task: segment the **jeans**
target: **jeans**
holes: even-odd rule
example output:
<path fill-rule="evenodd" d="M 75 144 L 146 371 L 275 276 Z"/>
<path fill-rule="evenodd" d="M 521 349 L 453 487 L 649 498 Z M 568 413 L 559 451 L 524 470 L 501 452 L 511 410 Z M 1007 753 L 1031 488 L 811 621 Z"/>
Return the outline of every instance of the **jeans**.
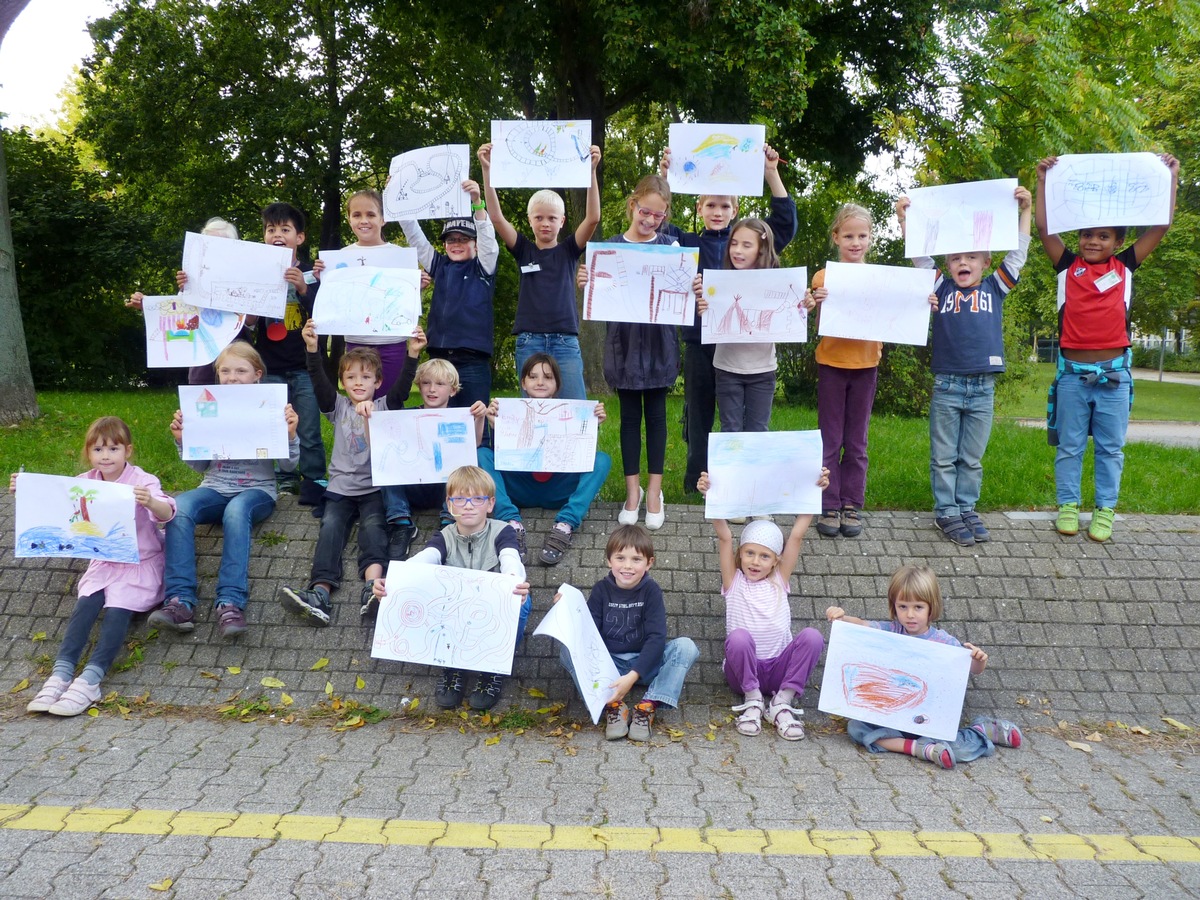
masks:
<path fill-rule="evenodd" d="M 954 740 L 943 742 L 948 744 L 953 752 L 957 762 L 968 762 L 981 757 L 992 756 L 995 752 L 995 747 L 992 741 L 979 731 L 972 728 L 960 728 Z M 889 738 L 915 739 L 920 736 L 857 720 L 848 720 L 847 731 L 850 737 L 873 753 L 889 752 L 884 748 L 879 747 L 877 741 Z"/>
<path fill-rule="evenodd" d="M 776 375 L 774 371 L 764 373 L 748 374 L 731 373 L 720 369 L 715 369 L 715 391 L 722 433 L 743 432 L 768 432 L 776 383 Z"/>
<path fill-rule="evenodd" d="M 444 518 L 448 518 L 449 514 L 446 505 L 446 484 L 438 483 L 431 484 L 389 485 L 380 487 L 384 502 L 386 522 L 390 525 L 399 523 L 405 520 L 412 521 L 411 511 L 413 507 L 420 509 L 440 509 Z"/>
<path fill-rule="evenodd" d="M 176 496 L 177 515 L 166 524 L 164 589 L 166 598 L 177 598 L 192 609 L 196 607 L 198 586 L 195 541 L 195 526 L 220 522 L 223 530 L 222 552 L 214 603 L 229 603 L 244 611 L 248 600 L 249 559 L 252 543 L 252 526 L 267 518 L 275 508 L 275 500 L 263 490 L 251 487 L 230 497 L 210 488 L 199 487 Z"/>
<path fill-rule="evenodd" d="M 555 359 L 561 371 L 562 381 L 556 396 L 565 399 L 587 399 L 583 373 L 583 363 L 578 338 L 575 334 L 555 333 L 523 333 L 516 335 L 515 358 L 518 379 L 526 361 L 535 353 L 546 353 Z"/>
<path fill-rule="evenodd" d="M 104 608 L 104 592 L 100 591 L 87 596 L 79 597 L 67 625 L 53 669 L 53 674 L 68 681 L 73 679 L 76 667 L 95 623 Z M 82 677 L 91 684 L 98 684 L 119 653 L 129 629 L 132 611 L 113 607 L 105 610 L 99 635 Z"/>
<path fill-rule="evenodd" d="M 818 422 L 823 444 L 823 465 L 829 469 L 830 485 L 824 492 L 823 509 L 862 508 L 865 498 L 865 486 L 868 461 L 867 450 L 869 424 L 877 382 L 878 367 L 863 369 L 846 369 L 830 366 L 818 365 Z"/>
<path fill-rule="evenodd" d="M 1086 450 L 1089 430 L 1093 438 L 1095 497 L 1095 508 L 1116 508 L 1124 460 L 1123 449 L 1129 417 L 1131 374 L 1128 369 L 1118 369 L 1107 373 L 1107 382 L 1089 381 L 1089 377 L 1067 372 L 1059 379 L 1057 389 L 1057 420 L 1059 440 L 1055 461 L 1056 496 L 1058 505 L 1074 502 L 1081 503 L 1081 482 L 1083 457 Z"/>
<path fill-rule="evenodd" d="M 340 587 L 342 574 L 342 556 L 355 516 L 359 518 L 358 545 L 358 572 L 360 579 L 369 566 L 377 564 L 386 568 L 388 564 L 388 544 L 383 499 L 379 490 L 355 497 L 346 497 L 326 491 L 325 512 L 321 521 L 311 574 L 311 584 L 326 583 L 333 589 Z"/>
<path fill-rule="evenodd" d="M 686 675 L 699 656 L 699 650 L 690 638 L 680 637 L 666 642 L 659 668 L 647 673 L 640 673 L 636 684 L 646 687 L 643 699 L 677 708 Z M 639 653 L 609 653 L 620 676 L 628 674 Z M 578 690 L 578 681 L 568 651 L 562 646 L 559 656 L 560 661 L 571 676 Z"/>
<path fill-rule="evenodd" d="M 288 399 L 298 416 L 297 432 L 300 444 L 300 452 L 298 469 L 303 477 L 313 481 L 325 479 L 326 457 L 321 431 L 321 417 L 311 379 L 306 369 L 301 368 L 278 374 L 265 374 L 262 379 L 264 383 L 286 384 L 288 388 Z"/>
<path fill-rule="evenodd" d="M 620 442 L 624 476 L 639 476 L 642 445 L 642 422 L 644 409 L 646 442 L 647 474 L 663 474 L 664 470 L 667 437 L 666 406 L 667 388 L 640 390 L 617 390 L 621 418 L 620 429 Z"/>
<path fill-rule="evenodd" d="M 478 449 L 478 464 L 493 477 L 496 485 L 496 502 L 492 517 L 501 521 L 521 520 L 518 506 L 546 508 L 561 507 L 555 519 L 570 525 L 573 530 L 579 527 L 603 485 L 611 468 L 611 456 L 601 451 L 597 451 L 593 471 L 585 473 L 552 473 L 546 481 L 535 481 L 534 473 L 516 472 L 498 472 L 495 467 L 494 454 L 490 448 Z"/>
<path fill-rule="evenodd" d="M 986 449 L 993 421 L 995 374 L 969 375 L 935 374 L 930 406 L 930 475 L 936 517 L 955 517 L 974 510 L 980 495 L 983 473 L 982 458 Z"/>
<path fill-rule="evenodd" d="M 716 345 L 693 344 L 685 342 L 683 347 L 684 401 L 684 435 L 687 446 L 687 459 L 684 480 L 684 491 L 694 492 L 696 483 L 701 472 L 707 471 L 708 436 L 712 431 L 716 412 L 715 373 L 713 362 Z"/>

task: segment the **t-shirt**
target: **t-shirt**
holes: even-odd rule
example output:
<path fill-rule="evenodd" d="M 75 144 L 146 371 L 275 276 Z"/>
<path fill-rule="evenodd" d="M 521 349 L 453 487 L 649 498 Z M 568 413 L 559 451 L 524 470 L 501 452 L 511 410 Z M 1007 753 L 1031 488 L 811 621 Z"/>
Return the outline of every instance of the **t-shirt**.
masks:
<path fill-rule="evenodd" d="M 1065 250 L 1056 267 L 1058 278 L 1057 302 L 1060 328 L 1060 347 L 1067 349 L 1093 349 L 1122 348 L 1130 346 L 1130 310 L 1132 291 L 1132 273 L 1139 265 L 1133 245 L 1100 263 L 1087 263 L 1070 250 Z"/>
<path fill-rule="evenodd" d="M 873 621 L 866 623 L 869 627 L 892 633 L 905 635 L 918 639 L 931 641 L 956 647 L 962 647 L 961 643 L 956 638 L 945 631 L 931 625 L 926 632 L 918 635 L 909 635 L 903 625 L 896 621 Z"/>
<path fill-rule="evenodd" d="M 578 334 L 579 322 L 576 306 L 576 267 L 583 251 L 577 244 L 573 232 L 552 248 L 542 249 L 519 232 L 515 245 L 511 251 L 518 265 L 520 275 L 517 308 L 512 333 L 551 333 Z"/>
<path fill-rule="evenodd" d="M 789 584 L 776 572 L 759 581 L 750 582 L 739 568 L 728 589 L 721 591 L 726 601 L 726 626 L 727 634 L 736 629 L 745 629 L 754 638 L 757 659 L 775 659 L 792 641 L 790 606 L 788 602 Z"/>
<path fill-rule="evenodd" d="M 814 355 L 818 364 L 847 369 L 864 369 L 876 367 L 881 359 L 883 342 L 834 337 L 826 335 L 821 337 L 816 348 Z M 813 275 L 812 286 L 814 290 L 824 286 L 826 269 L 821 269 Z"/>
<path fill-rule="evenodd" d="M 588 600 L 588 608 L 607 649 L 612 654 L 639 653 L 630 668 L 643 676 L 654 672 L 660 667 L 666 643 L 666 611 L 661 587 L 647 574 L 638 584 L 628 589 L 619 587 L 611 572 L 594 586 Z"/>

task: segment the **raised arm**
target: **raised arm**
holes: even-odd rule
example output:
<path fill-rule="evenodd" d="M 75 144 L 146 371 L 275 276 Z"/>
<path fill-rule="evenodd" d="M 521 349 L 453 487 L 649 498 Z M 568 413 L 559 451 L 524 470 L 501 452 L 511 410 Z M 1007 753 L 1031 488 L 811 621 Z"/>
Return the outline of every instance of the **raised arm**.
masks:
<path fill-rule="evenodd" d="M 477 156 L 481 164 L 482 177 L 487 213 L 495 229 L 497 236 L 510 251 L 516 246 L 518 233 L 514 226 L 505 219 L 498 196 L 490 181 L 490 157 L 492 149 L 492 143 L 487 143 L 480 146 L 477 151 Z"/>
<path fill-rule="evenodd" d="M 727 521 L 723 519 L 713 519 L 712 523 L 717 539 L 723 590 L 728 590 L 731 585 L 737 570 L 736 550 L 734 545 L 732 532 Z M 697 481 L 697 488 L 702 495 L 706 495 L 711 486 L 711 481 L 707 472 L 702 472 Z"/>
<path fill-rule="evenodd" d="M 1171 184 L 1170 211 L 1168 223 L 1149 227 L 1140 235 L 1133 245 L 1136 258 L 1140 265 L 1158 245 L 1164 237 L 1173 221 L 1180 165 L 1178 160 L 1170 154 L 1162 154 L 1160 158 L 1170 171 L 1172 178 Z"/>
<path fill-rule="evenodd" d="M 314 321 L 309 318 L 302 332 L 306 348 L 306 367 L 310 376 L 320 412 L 327 414 L 335 410 L 337 393 L 335 386 L 331 383 L 325 371 L 322 358 L 318 349 L 318 337 Z"/>
<path fill-rule="evenodd" d="M 386 395 L 387 409 L 392 410 L 399 410 L 403 408 L 410 394 L 418 363 L 421 352 L 427 344 L 426 336 L 420 326 L 415 326 L 413 336 L 407 341 L 407 353 L 404 366 L 400 374 Z"/>
<path fill-rule="evenodd" d="M 592 145 L 590 149 L 591 157 L 591 179 L 587 194 L 585 217 L 580 223 L 575 232 L 576 245 L 582 250 L 595 231 L 601 219 L 601 206 L 597 175 L 597 170 L 601 157 L 601 151 L 597 145 Z"/>
<path fill-rule="evenodd" d="M 812 514 L 805 514 L 796 516 L 779 561 L 779 572 L 785 582 L 789 579 L 794 570 L 800 554 L 804 536 L 812 521 Z M 829 486 L 829 470 L 823 466 L 817 485 L 823 490 Z"/>
<path fill-rule="evenodd" d="M 1037 165 L 1037 178 L 1035 204 L 1035 219 L 1039 232 L 1039 238 L 1052 264 L 1056 268 L 1066 249 L 1065 244 L 1058 235 L 1048 233 L 1048 220 L 1046 208 L 1046 178 L 1048 170 L 1057 163 L 1057 156 L 1051 156 L 1041 159 Z"/>

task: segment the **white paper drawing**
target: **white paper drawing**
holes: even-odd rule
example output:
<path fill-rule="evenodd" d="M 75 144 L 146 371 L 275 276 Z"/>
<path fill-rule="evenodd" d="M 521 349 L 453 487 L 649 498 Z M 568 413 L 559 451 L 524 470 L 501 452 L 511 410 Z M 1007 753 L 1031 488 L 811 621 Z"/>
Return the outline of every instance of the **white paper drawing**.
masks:
<path fill-rule="evenodd" d="M 966 649 L 840 621 L 832 623 L 818 705 L 820 711 L 939 740 L 953 740 L 958 732 L 971 663 L 970 652 Z"/>
<path fill-rule="evenodd" d="M 461 182 L 469 177 L 469 147 L 465 144 L 449 144 L 416 149 L 397 155 L 391 160 L 388 183 L 383 192 L 385 221 L 392 222 L 405 220 L 471 217 L 470 196 L 461 189 Z"/>
<path fill-rule="evenodd" d="M 372 266 L 380 268 L 417 269 L 419 266 L 416 249 L 390 244 L 383 245 L 367 248 L 349 248 L 337 250 L 321 250 L 319 258 L 325 262 L 326 271 L 351 267 L 361 267 Z"/>
<path fill-rule="evenodd" d="M 185 236 L 182 270 L 187 274 L 187 282 L 179 299 L 193 305 L 282 319 L 285 315 L 288 286 L 283 274 L 292 266 L 292 249 L 267 244 L 237 240 L 188 232 Z"/>
<path fill-rule="evenodd" d="M 595 724 L 600 717 L 613 692 L 610 686 L 620 677 L 619 673 L 596 627 L 583 595 L 578 589 L 564 583 L 558 589 L 561 596 L 535 629 L 534 635 L 545 635 L 562 643 L 569 653 L 576 677 L 577 686 Z"/>
<path fill-rule="evenodd" d="M 928 299 L 933 290 L 936 270 L 831 261 L 827 263 L 825 285 L 828 295 L 819 308 L 818 334 L 839 337 L 923 346 L 927 344 L 931 307 Z"/>
<path fill-rule="evenodd" d="M 288 455 L 288 438 L 284 410 L 287 403 L 287 386 L 279 384 L 254 384 L 250 385 L 182 385 L 178 387 L 179 401 L 183 417 L 183 460 L 209 460 L 286 459 Z"/>
<path fill-rule="evenodd" d="M 698 249 L 664 245 L 589 242 L 586 251 L 588 279 L 584 299 L 584 319 L 606 321 L 653 324 L 684 325 L 694 322 L 695 300 L 692 284 L 698 268 L 699 253 Z"/>
<path fill-rule="evenodd" d="M 591 120 L 560 121 L 493 120 L 491 124 L 492 151 L 490 176 L 493 187 L 541 188 L 588 188 L 591 182 Z"/>
<path fill-rule="evenodd" d="M 711 486 L 705 497 L 705 517 L 726 519 L 751 515 L 820 513 L 822 492 L 817 485 L 822 467 L 822 444 L 820 431 L 812 430 L 787 432 L 746 432 L 714 433 L 709 436 L 708 455 Z"/>
<path fill-rule="evenodd" d="M 450 473 L 462 465 L 477 465 L 477 457 L 474 420 L 468 410 L 462 408 L 373 411 L 368 423 L 370 437 L 372 482 L 377 485 L 445 483 Z"/>
<path fill-rule="evenodd" d="M 807 285 L 807 267 L 775 269 L 734 270 L 708 269 L 703 274 L 702 295 L 708 303 L 708 309 L 701 317 L 701 339 L 704 344 L 769 342 L 784 343 L 803 343 L 807 341 L 807 313 L 802 304 Z"/>
<path fill-rule="evenodd" d="M 668 174 L 668 183 L 673 192 L 689 194 L 714 194 L 757 197 L 763 194 L 765 125 L 676 123 L 669 126 L 669 144 L 671 151 L 671 164 Z"/>
<path fill-rule="evenodd" d="M 478 672 L 511 674 L 522 598 L 513 593 L 519 579 L 512 575 L 412 562 L 391 561 L 386 572 L 387 593 L 380 606 L 373 639 L 372 657 Z"/>
<path fill-rule="evenodd" d="M 1055 233 L 1101 226 L 1144 226 L 1167 224 L 1171 217 L 1171 172 L 1156 154 L 1145 152 L 1121 154 L 1081 154 L 1060 156 L 1054 166 L 1047 171 L 1045 185 L 1048 232 Z"/>
<path fill-rule="evenodd" d="M 1013 250 L 1018 246 L 1018 225 L 1019 211 L 1014 192 L 1018 185 L 1017 179 L 997 179 L 983 181 L 919 188 L 909 192 L 910 205 L 906 214 L 905 256 L 912 258 L 978 250 L 992 252 Z"/>
<path fill-rule="evenodd" d="M 498 470 L 525 472 L 590 472 L 594 469 L 598 430 L 598 420 L 595 415 L 595 401 L 583 400 L 520 398 L 500 398 L 494 428 L 495 466 Z"/>
<path fill-rule="evenodd" d="M 243 327 L 245 316 L 239 313 L 195 306 L 176 296 L 145 296 L 142 302 L 147 349 L 147 365 L 152 368 L 165 367 L 201 366 L 213 362 L 223 348 L 233 341 Z"/>
<path fill-rule="evenodd" d="M 411 336 L 420 316 L 420 275 L 417 269 L 384 268 L 376 266 L 358 266 L 324 270 L 320 289 L 316 294 L 313 317 L 318 333 L 324 335 L 388 335 L 399 339 Z"/>
<path fill-rule="evenodd" d="M 136 533 L 135 515 L 136 509 L 132 486 L 87 478 L 21 473 L 17 476 L 15 504 L 14 555 L 18 558 L 49 557 L 92 559 L 123 563 L 137 563 L 140 559 Z"/>

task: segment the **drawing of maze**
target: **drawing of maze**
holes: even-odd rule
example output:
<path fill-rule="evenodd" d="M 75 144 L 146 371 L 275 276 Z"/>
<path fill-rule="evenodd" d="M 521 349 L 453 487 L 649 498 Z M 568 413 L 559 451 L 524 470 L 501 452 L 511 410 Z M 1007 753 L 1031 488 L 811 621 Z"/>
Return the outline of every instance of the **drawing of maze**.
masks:
<path fill-rule="evenodd" d="M 520 123 L 509 129 L 505 136 L 505 146 L 513 157 L 527 166 L 542 167 L 552 167 L 557 164 L 588 160 L 590 156 L 590 147 L 580 130 L 551 122 Z"/>
<path fill-rule="evenodd" d="M 461 184 L 465 176 L 465 149 L 445 147 L 425 152 L 420 151 L 402 155 L 393 170 L 385 192 L 385 200 L 390 219 L 425 218 L 449 218 L 461 214 L 458 194 L 462 193 Z"/>
<path fill-rule="evenodd" d="M 1144 176 L 1136 167 L 1131 167 L 1124 161 L 1100 157 L 1076 161 L 1062 161 L 1063 171 L 1054 173 L 1054 209 L 1065 212 L 1065 217 L 1099 223 L 1116 225 L 1125 224 L 1159 203 L 1162 198 L 1162 187 Z"/>

